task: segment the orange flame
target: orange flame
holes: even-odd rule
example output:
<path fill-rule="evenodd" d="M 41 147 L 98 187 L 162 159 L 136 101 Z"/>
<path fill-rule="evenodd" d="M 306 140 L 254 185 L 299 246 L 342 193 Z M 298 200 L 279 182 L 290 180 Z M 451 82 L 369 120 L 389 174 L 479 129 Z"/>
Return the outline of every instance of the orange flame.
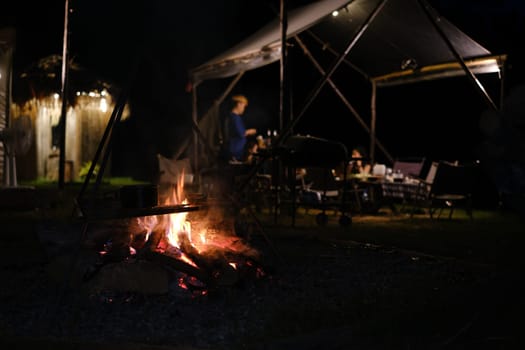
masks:
<path fill-rule="evenodd" d="M 181 236 L 185 236 L 189 242 L 192 242 L 191 227 L 191 223 L 187 219 L 187 215 L 186 211 L 181 213 L 173 213 L 168 215 L 168 219 L 166 236 L 170 245 L 180 248 L 180 242 Z M 172 187 L 171 193 L 166 199 L 164 205 L 170 205 L 187 204 L 188 202 L 186 198 L 184 198 L 184 170 L 181 175 L 177 180 L 175 187 Z"/>

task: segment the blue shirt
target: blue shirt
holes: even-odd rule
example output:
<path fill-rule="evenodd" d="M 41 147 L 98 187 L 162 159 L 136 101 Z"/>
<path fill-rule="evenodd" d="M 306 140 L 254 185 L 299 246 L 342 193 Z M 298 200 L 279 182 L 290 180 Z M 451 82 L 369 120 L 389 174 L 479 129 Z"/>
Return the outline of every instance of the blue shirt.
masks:
<path fill-rule="evenodd" d="M 230 113 L 229 117 L 228 130 L 229 134 L 228 149 L 231 157 L 235 158 L 237 160 L 241 161 L 244 159 L 245 151 L 246 139 L 245 135 L 246 129 L 244 122 L 241 116 L 234 113 Z"/>

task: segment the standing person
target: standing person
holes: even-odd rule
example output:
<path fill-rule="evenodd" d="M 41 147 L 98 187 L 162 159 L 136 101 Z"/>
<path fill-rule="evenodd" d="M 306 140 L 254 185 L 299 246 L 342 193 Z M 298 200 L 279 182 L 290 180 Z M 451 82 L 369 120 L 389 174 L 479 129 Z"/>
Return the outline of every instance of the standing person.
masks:
<path fill-rule="evenodd" d="M 226 121 L 227 145 L 229 161 L 234 161 L 243 162 L 246 154 L 246 149 L 247 137 L 253 135 L 257 132 L 255 128 L 246 128 L 244 121 L 242 117 L 248 104 L 248 99 L 243 95 L 234 95 L 232 98 L 232 107 Z"/>

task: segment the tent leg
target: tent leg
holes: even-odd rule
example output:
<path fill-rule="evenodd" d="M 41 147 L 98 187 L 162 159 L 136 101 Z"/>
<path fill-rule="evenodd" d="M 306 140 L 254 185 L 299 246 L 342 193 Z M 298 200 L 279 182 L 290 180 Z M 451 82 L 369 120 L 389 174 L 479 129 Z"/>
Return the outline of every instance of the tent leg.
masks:
<path fill-rule="evenodd" d="M 370 137 L 370 152 L 369 154 L 372 167 L 373 168 L 375 161 L 375 154 L 376 132 L 376 93 L 377 87 L 375 82 L 372 82 L 371 106 L 371 113 L 370 130 L 371 128 Z M 389 160 L 393 163 L 393 159 L 389 156 Z"/>
<path fill-rule="evenodd" d="M 482 96 L 485 101 L 494 111 L 499 110 L 495 104 L 479 80 L 468 67 L 461 56 L 454 47 L 446 35 L 441 28 L 438 23 L 438 18 L 436 18 L 435 14 L 431 13 L 431 8 L 425 0 L 419 0 L 418 2 L 431 22 L 438 33 L 442 38 L 445 43 L 451 51 L 465 72 L 467 76 L 471 82 L 477 89 L 476 89 Z"/>

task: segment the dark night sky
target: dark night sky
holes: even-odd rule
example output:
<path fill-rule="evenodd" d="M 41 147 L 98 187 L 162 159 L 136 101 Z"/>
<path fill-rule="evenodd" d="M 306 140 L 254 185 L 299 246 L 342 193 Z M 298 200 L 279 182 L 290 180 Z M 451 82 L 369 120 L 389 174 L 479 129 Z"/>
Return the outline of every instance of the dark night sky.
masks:
<path fill-rule="evenodd" d="M 197 0 L 189 1 L 69 0 L 73 11 L 70 17 L 70 55 L 76 62 L 104 78 L 122 85 L 127 84 L 134 60 L 139 57 L 141 63 L 134 83 L 141 88 L 133 93 L 135 99 L 153 108 L 137 110 L 137 118 L 150 121 L 144 135 L 136 136 L 143 145 L 161 139 L 176 139 L 184 136 L 189 127 L 177 117 L 189 114 L 189 95 L 184 91 L 188 69 L 205 61 L 243 39 L 270 20 L 278 9 L 279 1 L 263 0 L 246 1 L 236 0 L 223 1 Z M 477 93 L 464 81 L 441 81 L 428 84 L 391 89 L 380 94 L 381 103 L 378 107 L 378 114 L 406 118 L 404 124 L 414 126 L 397 131 L 395 136 L 384 142 L 392 153 L 401 154 L 411 152 L 414 144 L 418 144 L 422 152 L 446 159 L 459 145 L 463 131 L 477 128 L 477 119 L 485 107 Z M 495 54 L 508 53 L 510 62 L 508 78 L 509 88 L 524 82 L 524 72 L 525 6 L 522 0 L 429 0 L 439 13 Z M 17 30 L 17 45 L 15 53 L 15 74 L 37 60 L 51 54 L 61 54 L 64 12 L 64 1 L 35 1 L 12 1 L 0 15 L 0 26 L 13 25 Z M 278 114 L 279 66 L 275 64 L 247 74 L 238 88 L 248 95 L 252 102 L 246 116 L 248 122 L 261 129 L 274 127 Z M 323 125 L 333 125 L 328 129 L 320 130 L 317 116 L 313 112 L 301 125 L 305 133 L 327 137 L 329 132 L 337 139 L 350 145 L 366 142 L 362 132 L 347 128 L 335 120 L 323 119 Z M 449 144 L 436 148 L 428 144 L 428 131 L 414 130 L 431 123 L 434 131 L 450 133 Z M 341 106 L 329 99 L 323 113 L 338 114 Z M 169 141 L 157 146 L 156 151 L 168 154 L 173 151 Z M 385 124 L 390 136 L 394 135 L 391 128 L 398 128 L 398 124 L 390 122 Z M 305 1 L 289 1 L 289 6 L 294 6 Z M 457 117 L 460 113 L 465 122 L 457 124 Z M 406 103 L 407 96 L 420 103 Z M 330 98 L 329 93 L 324 92 L 320 97 Z M 462 156 L 470 156 L 466 150 Z"/>

